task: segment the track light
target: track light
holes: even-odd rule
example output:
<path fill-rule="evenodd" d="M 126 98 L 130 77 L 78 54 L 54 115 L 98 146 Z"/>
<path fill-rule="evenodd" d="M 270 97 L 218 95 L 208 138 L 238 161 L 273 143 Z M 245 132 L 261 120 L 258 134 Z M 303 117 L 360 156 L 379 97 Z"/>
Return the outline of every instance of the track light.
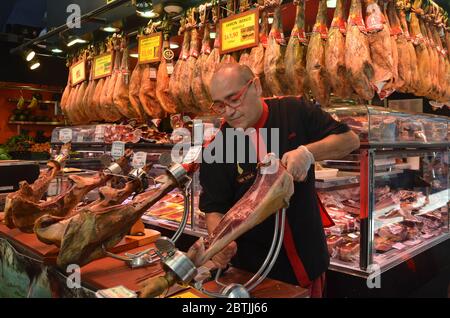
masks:
<path fill-rule="evenodd" d="M 139 54 L 138 56 L 138 53 L 130 53 L 129 56 L 133 58 L 138 58 Z"/>
<path fill-rule="evenodd" d="M 175 49 L 179 48 L 179 44 L 174 42 L 170 42 L 170 49 Z"/>
<path fill-rule="evenodd" d="M 36 58 L 28 62 L 28 67 L 29 65 L 30 70 L 35 70 L 40 67 L 40 63 L 38 59 Z"/>
<path fill-rule="evenodd" d="M 78 37 L 71 37 L 70 36 L 69 41 L 67 44 L 68 47 L 70 47 L 78 43 L 82 44 L 83 43 L 87 43 L 87 41 Z"/>
<path fill-rule="evenodd" d="M 164 10 L 167 14 L 171 15 L 175 15 L 179 14 L 183 11 L 183 7 L 178 3 L 176 2 L 169 2 L 164 6 Z"/>
<path fill-rule="evenodd" d="M 24 58 L 25 58 L 27 62 L 29 62 L 34 58 L 36 54 L 34 50 L 29 49 L 24 52 Z"/>
<path fill-rule="evenodd" d="M 136 10 L 137 14 L 142 17 L 147 18 L 155 18 L 159 16 L 160 15 L 152 10 L 142 11 Z"/>
<path fill-rule="evenodd" d="M 56 53 L 56 54 L 63 53 L 63 50 L 60 49 L 56 47 L 55 47 L 51 49 L 51 52 Z"/>
<path fill-rule="evenodd" d="M 111 26 L 105 26 L 107 27 L 103 27 L 100 29 L 106 32 L 111 33 L 119 32 L 120 30 L 121 29 Z"/>

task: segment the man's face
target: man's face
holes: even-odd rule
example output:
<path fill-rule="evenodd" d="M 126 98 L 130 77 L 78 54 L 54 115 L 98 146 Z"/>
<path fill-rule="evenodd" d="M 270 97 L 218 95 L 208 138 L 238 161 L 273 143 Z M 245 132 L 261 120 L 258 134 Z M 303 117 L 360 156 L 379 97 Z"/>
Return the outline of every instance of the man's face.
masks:
<path fill-rule="evenodd" d="M 255 81 L 250 82 L 245 82 L 236 74 L 230 72 L 227 74 L 223 74 L 223 76 L 216 76 L 210 87 L 211 98 L 215 102 L 223 102 L 225 106 L 224 113 L 221 114 L 231 127 L 246 129 L 253 126 L 259 119 L 261 115 L 262 109 L 260 98 L 257 88 L 256 88 L 259 82 Z M 238 100 L 242 102 L 236 107 L 230 107 L 228 103 L 232 104 L 237 102 L 232 98 L 243 91 L 243 93 Z"/>

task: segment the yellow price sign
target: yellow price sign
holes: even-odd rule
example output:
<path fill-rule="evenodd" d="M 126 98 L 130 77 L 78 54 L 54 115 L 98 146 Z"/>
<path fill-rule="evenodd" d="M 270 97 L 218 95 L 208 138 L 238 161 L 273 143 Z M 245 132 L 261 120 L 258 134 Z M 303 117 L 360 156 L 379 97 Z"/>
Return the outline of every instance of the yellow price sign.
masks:
<path fill-rule="evenodd" d="M 94 79 L 97 79 L 111 75 L 113 70 L 113 57 L 112 53 L 106 53 L 95 57 L 94 62 Z"/>
<path fill-rule="evenodd" d="M 162 36 L 162 32 L 158 32 L 147 36 L 140 37 L 138 44 L 139 64 L 142 64 L 158 62 L 161 60 Z"/>
<path fill-rule="evenodd" d="M 220 21 L 220 53 L 223 54 L 248 48 L 253 47 L 258 45 L 259 37 L 259 13 L 257 9 L 254 9 L 240 14 L 234 15 L 221 20 Z"/>
<path fill-rule="evenodd" d="M 85 64 L 85 60 L 82 60 L 75 64 L 70 68 L 71 80 L 72 86 L 76 85 L 86 79 Z"/>

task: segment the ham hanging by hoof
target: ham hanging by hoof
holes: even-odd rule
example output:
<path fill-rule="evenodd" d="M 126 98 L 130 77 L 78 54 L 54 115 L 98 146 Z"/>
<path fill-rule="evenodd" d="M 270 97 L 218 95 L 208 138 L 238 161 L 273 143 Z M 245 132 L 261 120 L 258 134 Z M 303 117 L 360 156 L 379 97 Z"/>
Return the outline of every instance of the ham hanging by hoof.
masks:
<path fill-rule="evenodd" d="M 345 14 L 346 0 L 338 0 L 335 11 L 333 20 L 328 34 L 328 38 L 325 45 L 325 70 L 334 95 L 340 98 L 348 98 L 352 95 L 353 90 L 347 78 L 347 71 L 345 65 L 345 37 L 346 29 Z"/>
<path fill-rule="evenodd" d="M 368 33 L 369 44 L 374 74 L 372 81 L 378 94 L 381 99 L 387 98 L 393 91 L 392 87 L 386 91 L 385 86 L 394 80 L 394 75 L 393 71 L 394 67 L 393 53 L 391 42 L 389 29 L 386 23 L 386 19 L 383 14 L 376 0 L 365 0 L 366 4 L 366 26 Z"/>
<path fill-rule="evenodd" d="M 362 100 L 371 100 L 374 96 L 374 90 L 371 81 L 374 75 L 374 71 L 370 54 L 369 43 L 367 38 L 365 25 L 362 16 L 362 7 L 361 0 L 352 0 L 349 14 L 345 47 L 345 64 L 347 71 L 347 75 L 353 89 Z"/>
<path fill-rule="evenodd" d="M 206 88 L 209 95 L 210 85 L 212 77 L 219 67 L 220 63 L 220 31 L 218 25 L 218 11 L 219 9 L 217 5 L 213 10 L 213 22 L 216 26 L 216 37 L 214 43 L 214 47 L 210 54 L 209 54 L 203 67 L 203 71 L 201 75 L 203 84 Z"/>
<path fill-rule="evenodd" d="M 284 59 L 285 53 L 286 45 L 282 29 L 281 13 L 280 0 L 276 1 L 266 1 L 267 5 L 274 4 L 274 18 L 271 30 L 269 34 L 267 48 L 265 52 L 264 71 L 267 85 L 270 89 L 273 96 L 283 96 L 289 94 L 289 88 L 290 84 L 287 82 L 286 73 L 286 67 Z"/>
<path fill-rule="evenodd" d="M 108 83 L 104 89 L 105 97 L 103 106 L 105 111 L 104 115 L 107 121 L 112 122 L 118 121 L 123 117 L 119 110 L 114 103 L 114 91 L 115 87 L 120 71 L 121 60 L 122 56 L 121 45 L 121 40 L 118 36 L 114 42 L 114 52 L 115 50 L 114 57 L 115 55 L 114 68 L 113 73 L 109 79 Z"/>
<path fill-rule="evenodd" d="M 63 217 L 69 215 L 72 211 L 90 191 L 103 185 L 114 176 L 110 174 L 106 175 L 102 172 L 98 172 L 97 174 L 91 177 L 73 176 L 68 177 L 75 183 L 69 189 L 54 197 L 47 201 L 41 202 L 36 202 L 21 196 L 11 202 L 12 215 L 12 219 L 16 227 L 23 232 L 32 233 L 35 222 L 38 218 L 46 214 Z M 128 155 L 119 159 L 117 162 L 121 167 L 123 171 L 129 170 L 128 161 Z"/>
<path fill-rule="evenodd" d="M 64 270 L 70 264 L 75 264 L 82 266 L 94 260 L 105 256 L 105 249 L 111 248 L 121 241 L 121 240 L 148 209 L 176 187 L 176 181 L 165 175 L 159 177 L 159 181 L 163 184 L 159 188 L 146 192 L 135 197 L 132 202 L 121 206 L 121 204 L 98 209 L 94 212 L 87 209 L 81 211 L 76 215 L 70 218 L 62 219 L 47 217 L 40 219 L 38 232 L 45 236 L 50 242 L 60 246 L 60 250 L 57 260 L 57 265 Z"/>
<path fill-rule="evenodd" d="M 147 115 L 153 118 L 160 118 L 164 116 L 164 112 L 156 96 L 156 87 L 157 69 L 155 65 L 149 64 L 145 64 L 143 71 L 142 76 L 139 93 L 139 99 Z"/>
<path fill-rule="evenodd" d="M 413 38 L 411 35 L 409 26 L 406 20 L 406 8 L 404 2 L 397 2 L 396 5 L 403 33 L 406 39 L 406 47 L 409 54 L 409 63 L 411 75 L 409 87 L 406 88 L 408 92 L 416 94 L 420 89 L 422 85 L 422 81 L 419 72 L 417 59 Z M 406 53 L 404 59 L 402 59 L 403 53 L 399 51 L 399 73 L 402 74 L 403 72 L 403 65 L 407 66 L 406 62 L 402 61 L 408 61 L 408 57 Z"/>
<path fill-rule="evenodd" d="M 308 45 L 305 30 L 305 4 L 304 0 L 297 0 L 293 2 L 296 6 L 296 17 L 294 26 L 291 32 L 290 38 L 287 46 L 285 58 L 286 70 L 286 75 L 287 79 L 290 84 L 290 95 L 303 96 L 305 89 L 305 83 L 307 75 L 306 70 L 306 56 Z"/>
<path fill-rule="evenodd" d="M 104 80 L 101 86 L 101 90 L 99 91 L 98 100 L 98 109 L 97 109 L 103 120 L 107 122 L 109 119 L 108 109 L 106 106 L 106 97 L 109 85 L 110 79 L 111 81 L 112 74 L 102 79 Z M 113 57 L 114 62 L 116 57 L 115 54 L 114 45 L 113 41 L 116 41 L 111 39 L 108 43 L 107 46 L 107 52 L 112 54 L 114 56 Z M 114 74 L 114 68 L 115 62 L 113 65 L 113 71 L 112 71 Z"/>
<path fill-rule="evenodd" d="M 129 119 L 139 118 L 139 116 L 132 106 L 129 100 L 129 80 L 128 57 L 128 52 L 127 43 L 125 38 L 122 39 L 121 50 L 123 51 L 122 55 L 122 59 L 119 73 L 118 73 L 114 90 L 113 94 L 113 98 L 114 104 L 121 114 L 123 116 Z"/>
<path fill-rule="evenodd" d="M 163 57 L 158 69 L 156 85 L 156 96 L 159 103 L 165 112 L 170 113 L 176 113 L 176 109 L 177 105 L 171 94 L 169 90 L 170 77 L 169 70 L 171 74 L 173 71 L 173 60 L 167 60 Z M 163 50 L 170 49 L 168 34 L 163 36 L 167 37 L 164 41 L 163 46 Z"/>
<path fill-rule="evenodd" d="M 179 100 L 183 103 L 183 110 L 186 112 L 197 113 L 201 110 L 196 105 L 195 101 L 192 95 L 190 82 L 192 83 L 194 71 L 197 59 L 199 56 L 199 44 L 198 31 L 194 14 L 195 11 L 193 9 L 186 31 L 189 35 L 190 40 L 189 49 L 189 56 L 184 64 L 182 62 L 180 73 L 180 80 L 182 84 L 180 86 L 180 91 L 178 92 L 178 96 Z"/>
<path fill-rule="evenodd" d="M 325 49 L 327 34 L 327 11 L 326 0 L 320 0 L 319 5 L 316 22 L 314 26 L 313 31 L 308 46 L 306 62 L 307 84 L 311 90 L 312 94 L 321 106 L 327 106 L 329 103 L 331 88 L 326 72 L 325 61 Z"/>
<path fill-rule="evenodd" d="M 209 26 L 206 20 L 206 6 L 201 6 L 200 13 L 201 25 L 199 29 L 201 35 L 203 32 L 203 37 L 200 55 L 197 59 L 194 66 L 192 74 L 191 88 L 191 92 L 196 105 L 199 110 L 203 112 L 208 112 L 212 101 L 207 88 L 204 84 L 202 77 L 204 66 L 211 52 L 210 39 L 210 35 Z"/>
<path fill-rule="evenodd" d="M 418 71 L 420 80 L 420 84 L 417 88 L 416 94 L 420 96 L 424 96 L 428 95 L 428 92 L 432 90 L 431 69 L 430 58 L 429 53 L 424 40 L 424 35 L 423 35 L 419 24 L 419 20 L 415 12 L 410 12 L 410 17 L 411 35 L 413 39 L 417 58 Z M 417 2 L 416 0 L 415 5 L 420 7 L 421 1 Z"/>
<path fill-rule="evenodd" d="M 263 174 L 259 171 L 254 183 L 241 199 L 226 213 L 214 230 L 208 237 L 199 239 L 188 251 L 187 255 L 197 267 L 201 266 L 230 243 L 265 220 L 280 209 L 287 207 L 294 190 L 293 178 L 286 170 L 277 159 L 274 159 L 279 168 L 273 173 Z M 172 273 L 168 272 L 165 277 L 151 278 L 144 283 L 145 285 L 140 294 L 141 297 L 155 297 L 159 295 L 170 285 L 176 283 L 176 280 L 169 279 Z"/>
<path fill-rule="evenodd" d="M 70 70 L 68 73 L 68 77 L 67 84 L 64 90 L 62 95 L 60 104 L 62 109 L 63 113 L 67 115 L 67 109 L 66 109 L 68 102 L 71 90 L 71 85 L 70 74 Z M 66 64 L 67 67 L 70 67 L 69 59 Z"/>
<path fill-rule="evenodd" d="M 62 164 L 67 160 L 71 147 L 70 143 L 62 146 L 59 156 L 55 160 L 51 160 L 47 163 L 48 169 L 42 171 L 34 183 L 30 185 L 26 181 L 22 181 L 18 191 L 8 194 L 5 201 L 4 218 L 6 226 L 10 228 L 15 228 L 16 226 L 13 219 L 14 209 L 14 202 L 19 199 L 25 199 L 35 203 L 39 202 L 47 191 L 50 183 L 56 176 L 61 169 Z"/>
<path fill-rule="evenodd" d="M 93 93 L 95 90 L 95 83 L 93 78 L 94 76 L 94 54 L 92 51 L 91 54 L 88 59 L 88 65 L 90 65 L 89 79 L 87 87 L 82 102 L 85 114 L 88 121 L 88 122 L 92 122 L 97 120 L 97 116 L 94 108 L 91 106 Z"/>
<path fill-rule="evenodd" d="M 129 87 L 129 97 L 130 103 L 134 110 L 139 114 L 139 118 L 141 122 L 145 122 L 146 114 L 141 104 L 139 97 L 140 85 L 142 78 L 142 74 L 143 70 L 142 67 L 143 66 L 138 63 L 136 63 L 136 65 L 131 75 Z"/>
<path fill-rule="evenodd" d="M 412 75 L 412 68 L 408 41 L 406 36 L 401 26 L 400 20 L 395 7 L 395 3 L 391 0 L 387 5 L 387 15 L 389 22 L 391 33 L 391 39 L 395 41 L 395 45 L 397 49 L 397 60 L 398 81 L 397 85 L 396 90 L 406 93 L 407 92 L 413 92 L 411 87 Z"/>

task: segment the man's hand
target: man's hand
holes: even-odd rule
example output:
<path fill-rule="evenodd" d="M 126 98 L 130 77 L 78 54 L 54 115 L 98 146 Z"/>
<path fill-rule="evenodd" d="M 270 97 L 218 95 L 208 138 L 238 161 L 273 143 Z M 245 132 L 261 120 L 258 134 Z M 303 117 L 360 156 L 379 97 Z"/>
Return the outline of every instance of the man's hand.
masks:
<path fill-rule="evenodd" d="M 227 267 L 227 265 L 235 254 L 236 254 L 237 250 L 237 245 L 235 241 L 233 241 L 224 248 L 223 250 L 212 257 L 212 261 L 217 268 L 223 269 Z"/>
<path fill-rule="evenodd" d="M 305 180 L 307 176 L 309 170 L 311 166 L 315 162 L 313 154 L 304 146 L 301 146 L 296 149 L 285 153 L 282 158 L 282 163 L 286 166 L 287 170 L 293 177 L 296 182 L 301 182 Z"/>

